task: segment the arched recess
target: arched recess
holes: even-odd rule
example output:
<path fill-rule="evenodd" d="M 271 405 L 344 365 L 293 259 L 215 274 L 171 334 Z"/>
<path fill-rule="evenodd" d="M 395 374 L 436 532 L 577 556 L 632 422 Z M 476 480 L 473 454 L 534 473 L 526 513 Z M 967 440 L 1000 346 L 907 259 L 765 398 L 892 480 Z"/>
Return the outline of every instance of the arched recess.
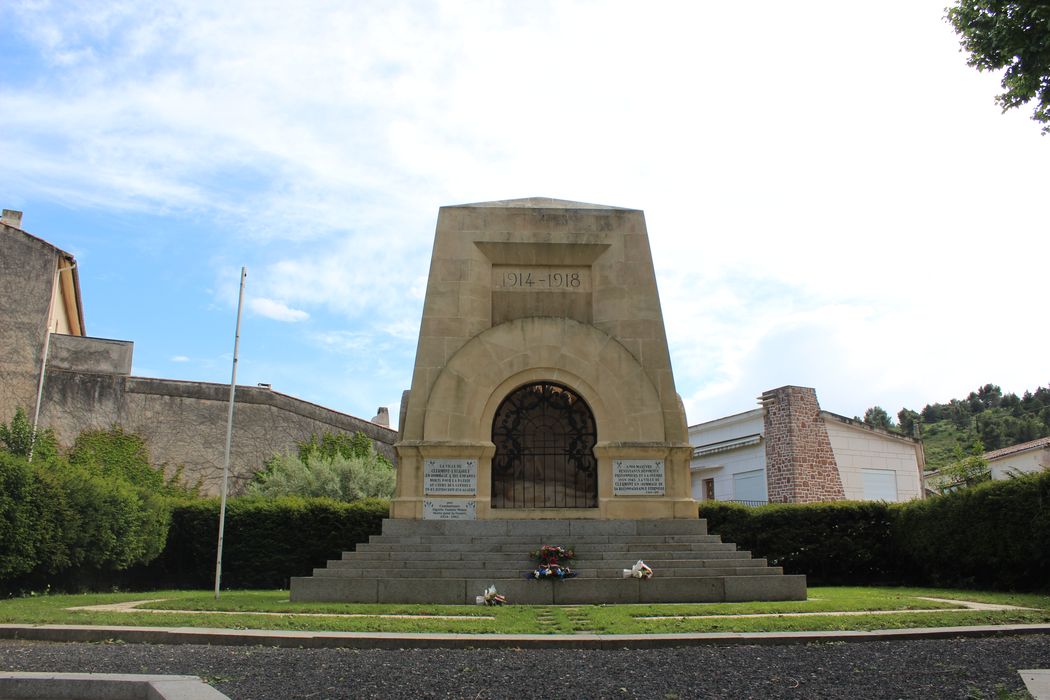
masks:
<path fill-rule="evenodd" d="M 491 468 L 491 508 L 594 508 L 598 506 L 598 462 L 594 452 L 597 436 L 594 414 L 581 396 L 562 384 L 546 381 L 528 383 L 513 390 L 498 405 L 492 423 L 492 441 L 495 447 Z"/>
<path fill-rule="evenodd" d="M 515 320 L 490 328 L 469 341 L 449 359 L 433 383 L 427 402 L 422 439 L 427 442 L 490 443 L 492 419 L 498 405 L 511 389 L 529 381 L 550 381 L 560 383 L 580 394 L 595 412 L 599 442 L 665 442 L 664 414 L 658 392 L 638 361 L 621 343 L 594 327 L 566 318 L 531 317 Z"/>

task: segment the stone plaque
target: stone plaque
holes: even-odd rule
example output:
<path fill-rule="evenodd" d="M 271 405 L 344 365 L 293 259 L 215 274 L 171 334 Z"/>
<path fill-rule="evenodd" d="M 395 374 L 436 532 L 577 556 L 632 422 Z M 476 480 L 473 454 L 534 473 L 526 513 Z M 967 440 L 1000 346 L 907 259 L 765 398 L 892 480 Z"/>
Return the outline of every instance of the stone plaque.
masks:
<path fill-rule="evenodd" d="M 477 495 L 477 459 L 426 459 L 424 465 L 424 495 L 436 494 Z"/>
<path fill-rule="evenodd" d="M 476 520 L 476 501 L 460 499 L 424 499 L 423 504 L 423 520 Z"/>
<path fill-rule="evenodd" d="M 652 495 L 661 496 L 665 494 L 665 467 L 664 460 L 613 460 L 613 489 L 614 495 Z"/>

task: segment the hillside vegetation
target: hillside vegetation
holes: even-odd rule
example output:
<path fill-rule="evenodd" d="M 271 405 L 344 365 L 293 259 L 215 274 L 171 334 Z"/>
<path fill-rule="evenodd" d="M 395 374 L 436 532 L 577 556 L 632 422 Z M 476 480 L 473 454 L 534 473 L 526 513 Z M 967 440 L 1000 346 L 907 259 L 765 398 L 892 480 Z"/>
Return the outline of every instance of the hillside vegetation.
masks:
<path fill-rule="evenodd" d="M 863 419 L 867 424 L 903 434 L 921 437 L 925 449 L 927 469 L 937 469 L 958 459 L 961 454 L 969 453 L 975 442 L 980 442 L 985 450 L 990 451 L 1026 442 L 1050 435 L 1050 385 L 1025 392 L 1020 396 L 1013 393 L 1004 394 L 998 385 L 986 384 L 962 399 L 952 399 L 946 403 L 927 404 L 920 412 L 905 407 L 897 414 L 899 422 L 894 422 L 883 409 L 877 406 L 868 410 Z"/>

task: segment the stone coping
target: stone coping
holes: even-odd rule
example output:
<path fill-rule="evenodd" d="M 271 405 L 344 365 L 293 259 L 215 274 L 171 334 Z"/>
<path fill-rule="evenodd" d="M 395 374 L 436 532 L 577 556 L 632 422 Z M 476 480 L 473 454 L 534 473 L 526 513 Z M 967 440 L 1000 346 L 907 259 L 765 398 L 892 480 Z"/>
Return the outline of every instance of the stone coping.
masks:
<path fill-rule="evenodd" d="M 50 700 L 94 700 L 100 698 L 108 698 L 112 700 L 228 700 L 228 696 L 224 695 L 195 676 L 92 673 L 0 672 L 0 698 L 11 700 L 46 698 Z"/>
<path fill-rule="evenodd" d="M 1032 634 L 1050 634 L 1050 623 L 1035 624 L 995 625 L 855 631 L 648 634 L 630 635 L 598 634 L 587 633 L 566 635 L 522 634 L 513 635 L 479 634 L 278 631 L 270 630 L 236 630 L 215 628 L 0 624 L 0 639 L 58 642 L 97 642 L 117 640 L 129 643 L 174 644 L 201 644 L 235 646 L 265 646 L 299 648 L 357 648 L 380 649 L 431 648 L 529 648 L 628 649 L 731 645 L 757 645 L 805 644 L 817 642 L 854 642 L 987 637 Z"/>

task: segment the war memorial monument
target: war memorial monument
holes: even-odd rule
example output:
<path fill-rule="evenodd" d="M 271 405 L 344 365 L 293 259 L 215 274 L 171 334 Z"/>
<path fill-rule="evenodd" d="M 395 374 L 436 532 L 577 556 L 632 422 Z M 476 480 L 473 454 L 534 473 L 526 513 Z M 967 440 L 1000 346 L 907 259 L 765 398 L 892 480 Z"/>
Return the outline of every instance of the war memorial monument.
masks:
<path fill-rule="evenodd" d="M 805 599 L 805 577 L 789 576 L 708 533 L 690 493 L 690 448 L 683 405 L 676 391 L 643 211 L 541 198 L 442 207 L 439 214 L 412 381 L 401 408 L 396 492 L 381 534 L 308 577 L 292 578 L 291 599 L 357 602 L 471 603 L 491 585 L 513 603 L 552 604 L 571 603 L 692 602 Z M 572 548 L 575 577 L 552 581 L 525 579 L 535 565 L 529 554 L 545 545 Z M 624 577 L 640 559 L 654 571 L 651 578 Z"/>

